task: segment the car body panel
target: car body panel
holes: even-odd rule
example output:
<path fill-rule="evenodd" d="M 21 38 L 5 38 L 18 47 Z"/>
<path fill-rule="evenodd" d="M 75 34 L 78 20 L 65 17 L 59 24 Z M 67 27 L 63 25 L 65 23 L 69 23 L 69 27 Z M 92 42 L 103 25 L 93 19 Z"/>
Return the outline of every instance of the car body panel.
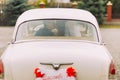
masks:
<path fill-rule="evenodd" d="M 18 19 L 16 23 L 12 42 L 10 43 L 5 51 L 1 57 L 2 63 L 3 61 L 4 71 L 4 80 L 42 80 L 42 78 L 37 79 L 37 78 L 35 74 L 35 69 L 39 67 L 39 68 L 43 68 L 47 73 L 47 70 L 51 70 L 50 73 L 56 72 L 56 73 L 60 71 L 65 70 L 70 67 L 74 68 L 76 72 L 76 76 L 73 77 L 76 79 L 65 79 L 66 80 L 109 80 L 109 71 L 111 62 L 113 59 L 111 55 L 104 45 L 103 46 L 102 39 L 100 33 L 98 24 L 96 18 L 89 12 L 84 10 L 78 9 L 71 9 L 55 8 L 49 9 L 51 8 L 46 8 L 44 9 L 35 9 L 29 10 L 23 13 Z M 58 19 L 62 20 L 62 19 L 66 20 L 70 20 L 81 21 L 92 24 L 95 28 L 98 41 L 89 41 L 77 39 L 68 38 L 62 39 L 58 37 L 53 38 L 49 38 L 52 36 L 48 36 L 48 38 L 39 38 L 23 40 L 18 40 L 16 39 L 19 32 L 19 29 L 23 29 L 25 28 L 20 28 L 22 24 L 34 20 L 45 20 L 52 20 Z M 57 71 L 55 68 L 56 63 L 59 66 Z M 70 77 L 67 74 L 67 78 Z M 48 80 L 50 79 L 46 79 L 44 80 Z M 64 80 L 64 79 L 60 79 L 60 80 Z M 21 34 L 23 34 L 22 31 Z"/>
<path fill-rule="evenodd" d="M 46 42 L 36 42 L 20 43 L 12 45 L 8 48 L 9 53 L 6 53 L 6 54 L 3 58 L 3 61 L 7 63 L 10 69 L 12 69 L 11 74 L 12 72 L 14 80 L 33 80 L 35 77 L 33 73 L 34 73 L 34 69 L 37 67 L 44 67 L 39 63 L 73 63 L 73 65 L 64 65 L 59 69 L 63 68 L 67 68 L 69 66 L 73 66 L 77 71 L 77 75 L 78 79 L 82 79 L 86 80 L 90 79 L 91 80 L 99 80 L 100 76 L 102 80 L 102 78 L 106 78 L 107 80 L 106 73 L 108 74 L 108 70 L 106 66 L 109 66 L 111 59 L 108 58 L 110 57 L 107 53 L 106 55 L 107 50 L 101 45 L 100 47 L 98 44 L 92 44 L 80 42 L 51 42 L 53 41 L 49 42 L 45 41 Z M 50 66 L 44 65 L 45 68 L 51 69 L 55 70 Z M 4 60 L 4 57 L 7 57 L 5 56 L 9 56 L 8 58 Z M 72 45 L 72 46 L 69 45 L 73 44 Z M 87 76 L 86 74 L 87 72 Z M 6 74 L 5 76 L 7 76 Z M 79 63 L 81 64 L 78 64 Z M 109 64 L 106 64 L 107 63 Z"/>

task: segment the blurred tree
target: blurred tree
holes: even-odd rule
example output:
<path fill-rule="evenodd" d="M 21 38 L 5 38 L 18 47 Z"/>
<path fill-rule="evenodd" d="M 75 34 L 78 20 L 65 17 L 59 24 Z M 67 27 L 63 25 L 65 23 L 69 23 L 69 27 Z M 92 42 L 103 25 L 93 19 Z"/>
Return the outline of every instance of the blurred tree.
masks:
<path fill-rule="evenodd" d="M 84 9 L 90 11 L 97 19 L 99 24 L 102 24 L 104 20 L 106 8 L 106 4 L 107 0 L 81 0 L 80 4 L 79 2 L 78 4 L 78 8 Z"/>
<path fill-rule="evenodd" d="M 19 15 L 25 11 L 31 8 L 32 7 L 28 5 L 26 0 L 11 0 L 8 2 L 9 3 L 5 5 L 4 10 L 4 21 L 3 19 L 4 23 L 2 24 L 7 25 L 11 25 L 11 26 L 15 25 L 15 23 Z"/>
<path fill-rule="evenodd" d="M 113 5 L 113 18 L 120 18 L 120 0 L 111 0 L 111 1 Z"/>

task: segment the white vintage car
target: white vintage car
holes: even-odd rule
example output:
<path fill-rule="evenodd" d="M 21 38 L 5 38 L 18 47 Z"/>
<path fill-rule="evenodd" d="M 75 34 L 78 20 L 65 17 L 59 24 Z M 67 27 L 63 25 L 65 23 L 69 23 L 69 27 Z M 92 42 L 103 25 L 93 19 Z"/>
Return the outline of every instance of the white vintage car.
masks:
<path fill-rule="evenodd" d="M 14 32 L 11 43 L 10 43 L 5 51 L 1 57 L 0 62 L 0 80 L 114 80 L 116 76 L 116 70 L 114 64 L 113 58 L 104 45 L 101 37 L 98 24 L 95 17 L 89 12 L 84 10 L 78 9 L 56 8 L 46 8 L 42 9 L 35 9 L 29 10 L 23 13 L 18 19 L 16 23 Z"/>

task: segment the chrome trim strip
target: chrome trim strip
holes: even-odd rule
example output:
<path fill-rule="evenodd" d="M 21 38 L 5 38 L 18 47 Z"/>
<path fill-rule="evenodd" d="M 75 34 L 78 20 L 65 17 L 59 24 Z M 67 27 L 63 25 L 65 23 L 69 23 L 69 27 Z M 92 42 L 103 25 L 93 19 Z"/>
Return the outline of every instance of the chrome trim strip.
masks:
<path fill-rule="evenodd" d="M 59 66 L 66 65 L 72 65 L 74 63 L 39 63 L 42 65 L 50 65 L 56 70 L 57 70 L 61 67 Z"/>

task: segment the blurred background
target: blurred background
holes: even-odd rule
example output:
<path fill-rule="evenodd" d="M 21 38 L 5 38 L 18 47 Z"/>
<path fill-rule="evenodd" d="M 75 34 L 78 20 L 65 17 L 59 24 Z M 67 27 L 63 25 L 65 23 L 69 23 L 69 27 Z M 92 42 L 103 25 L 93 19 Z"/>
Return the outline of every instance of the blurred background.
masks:
<path fill-rule="evenodd" d="M 16 21 L 16 20 L 20 14 L 27 10 L 35 8 L 51 8 L 49 7 L 55 8 L 62 7 L 69 8 L 73 8 L 84 9 L 90 11 L 97 19 L 99 23 L 100 24 L 104 24 L 102 23 L 106 22 L 107 17 L 111 18 L 111 19 L 107 21 L 118 21 L 118 20 L 120 17 L 120 6 L 119 6 L 120 4 L 120 0 L 0 0 L 0 25 L 3 26 L 14 26 Z M 111 6 L 111 9 L 108 10 L 108 5 L 109 7 L 110 8 Z M 114 19 L 116 20 L 113 20 Z"/>

